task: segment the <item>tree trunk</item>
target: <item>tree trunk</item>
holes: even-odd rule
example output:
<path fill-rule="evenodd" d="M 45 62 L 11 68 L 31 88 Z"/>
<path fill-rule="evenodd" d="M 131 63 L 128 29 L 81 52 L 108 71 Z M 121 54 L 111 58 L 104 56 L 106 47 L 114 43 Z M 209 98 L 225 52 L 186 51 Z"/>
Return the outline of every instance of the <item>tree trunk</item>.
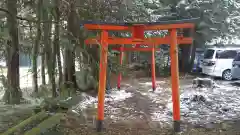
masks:
<path fill-rule="evenodd" d="M 57 57 L 57 61 L 59 76 L 59 86 L 61 85 L 62 81 L 62 75 L 63 77 L 62 72 L 61 58 L 60 53 L 60 44 L 59 40 L 60 36 L 60 17 L 59 4 L 59 0 L 55 0 L 55 14 L 56 12 L 55 17 L 55 39 L 54 44 L 55 48 L 53 49 L 55 49 L 55 53 Z M 54 57 L 55 59 L 55 56 Z"/>
<path fill-rule="evenodd" d="M 41 73 L 42 81 L 42 85 L 46 85 L 46 81 L 45 70 L 45 63 L 46 65 L 45 60 L 45 56 L 44 47 L 42 47 L 41 54 Z"/>
<path fill-rule="evenodd" d="M 52 90 L 52 97 L 57 97 L 57 93 L 56 89 L 57 89 L 56 85 L 55 72 L 55 67 L 56 63 L 55 65 L 56 61 L 56 45 L 55 41 L 59 39 L 55 36 L 57 35 L 54 36 L 54 41 L 52 50 L 51 63 L 51 68 L 50 72 L 51 70 L 50 77 L 51 75 L 51 79 L 50 82 L 51 80 Z M 56 28 L 56 26 L 54 27 Z M 56 29 L 55 30 L 56 33 Z"/>
<path fill-rule="evenodd" d="M 59 4 L 59 0 L 56 0 L 54 1 L 55 5 L 54 19 L 55 21 L 55 30 L 54 39 L 52 53 L 52 71 L 53 71 L 51 75 L 52 77 L 51 84 L 52 82 L 52 96 L 55 97 L 57 96 L 56 87 L 55 74 L 56 60 L 57 56 L 57 52 L 59 52 L 59 45 L 60 27 L 59 28 L 60 19 Z M 59 82 L 61 82 L 62 76 L 60 78 L 60 74 L 59 76 Z M 61 67 L 59 71 L 60 73 L 61 71 Z M 59 64 L 58 67 L 59 69 Z"/>
<path fill-rule="evenodd" d="M 193 68 L 195 57 L 197 45 L 197 43 L 194 39 L 191 49 L 191 53 L 190 56 L 191 54 L 190 62 L 190 66 L 189 66 L 191 70 Z"/>
<path fill-rule="evenodd" d="M 3 100 L 8 104 L 10 104 L 10 101 L 11 97 L 10 96 L 12 88 L 11 85 L 11 79 L 10 81 L 11 77 L 11 69 L 10 71 L 11 67 L 10 69 L 11 63 L 11 58 L 10 60 L 11 56 L 11 52 L 12 54 L 11 47 L 11 41 L 9 40 L 7 41 L 6 50 L 6 60 L 7 70 L 8 68 L 7 73 L 6 90 L 4 94 Z"/>
<path fill-rule="evenodd" d="M 77 68 L 80 70 L 81 70 L 81 66 L 84 62 L 83 57 L 83 55 L 81 51 L 82 51 L 82 47 L 81 49 L 79 45 L 77 46 L 76 47 L 75 52 L 75 56 L 77 64 Z M 80 43 L 78 44 L 82 45 L 81 40 Z M 78 39 L 80 40 L 82 39 Z"/>
<path fill-rule="evenodd" d="M 10 14 L 7 15 L 7 23 L 9 31 L 10 41 L 11 48 L 8 49 L 8 64 L 7 66 L 8 70 L 7 75 L 8 79 L 8 83 L 10 87 L 6 92 L 5 98 L 7 103 L 12 104 L 19 104 L 20 102 L 21 96 L 19 80 L 19 47 L 18 30 L 18 26 L 16 17 L 17 13 L 17 0 L 7 0 L 7 8 Z"/>
<path fill-rule="evenodd" d="M 99 68 L 96 64 L 97 61 L 98 63 L 100 59 L 99 48 L 98 46 L 95 46 L 91 47 L 87 47 L 88 49 L 87 50 L 90 56 L 91 54 L 92 58 L 91 58 L 89 63 L 87 64 L 90 64 L 93 71 L 93 75 L 97 80 L 99 77 Z"/>
<path fill-rule="evenodd" d="M 75 74 L 75 56 L 74 52 L 73 52 L 70 50 L 66 48 L 65 47 L 64 54 L 64 81 L 65 83 L 67 88 L 72 88 L 70 89 L 77 88 L 77 86 Z M 73 92 L 75 92 L 74 90 Z"/>
<path fill-rule="evenodd" d="M 48 12 L 46 8 L 43 8 L 43 20 L 46 21 L 48 21 L 43 24 L 43 29 L 44 33 L 43 37 L 44 41 L 44 50 L 46 57 L 47 70 L 48 75 L 49 79 L 49 81 L 52 81 L 52 55 L 51 40 L 51 35 L 52 23 L 50 22 L 52 19 Z M 45 0 L 44 2 L 46 2 Z"/>
<path fill-rule="evenodd" d="M 190 64 L 191 46 L 190 44 L 188 45 L 180 45 L 180 47 L 182 50 L 182 55 L 181 59 L 182 61 L 181 65 L 182 64 L 180 68 L 183 73 L 187 73 L 191 71 L 191 67 L 189 66 Z M 191 35 L 190 36 L 191 31 L 188 29 L 183 29 L 183 36 L 186 37 L 190 37 Z"/>
<path fill-rule="evenodd" d="M 69 55 L 66 47 L 64 50 L 64 83 L 67 83 L 68 81 L 68 68 L 67 63 L 68 65 L 67 61 L 68 63 L 68 56 L 69 58 L 68 54 Z"/>
<path fill-rule="evenodd" d="M 72 91 L 75 93 L 77 88 L 78 88 L 76 80 L 76 76 L 75 73 L 76 75 L 75 61 L 75 49 L 71 52 L 72 57 L 71 61 L 72 59 L 71 63 L 72 65 L 71 64 L 71 69 L 70 73 L 71 71 L 71 76 L 70 76 L 73 83 L 73 86 L 72 87 L 76 90 Z"/>
<path fill-rule="evenodd" d="M 66 86 L 69 88 L 75 88 L 76 90 L 77 84 L 76 86 L 75 68 L 75 47 L 78 42 L 79 37 L 79 33 L 80 33 L 79 29 L 76 29 L 77 26 L 78 28 L 79 23 L 79 19 L 77 14 L 76 11 L 75 2 L 77 2 L 73 0 L 70 4 L 70 11 L 68 17 L 68 28 L 70 44 L 71 47 L 69 48 L 65 48 L 65 64 L 68 63 L 64 69 L 65 73 L 64 72 L 65 78 L 65 83 L 66 81 L 68 85 Z"/>
<path fill-rule="evenodd" d="M 60 51 L 60 47 L 58 44 L 57 49 L 57 53 L 56 51 L 57 55 L 56 53 L 57 57 L 57 61 L 59 76 L 59 80 L 58 85 L 60 86 L 62 84 L 63 78 L 62 68 L 61 55 Z"/>
<path fill-rule="evenodd" d="M 180 45 L 180 47 L 182 51 L 181 63 L 180 72 L 181 70 L 184 74 L 185 73 L 189 72 L 190 68 L 189 69 L 190 59 L 190 53 L 191 45 Z"/>
<path fill-rule="evenodd" d="M 65 75 L 67 75 L 68 85 L 69 88 L 73 88 L 73 83 L 74 83 L 72 70 L 74 70 L 73 67 L 73 56 L 71 51 L 69 50 L 67 50 L 67 57 L 68 55 L 67 60 L 68 60 L 67 63 L 68 63 L 67 66 L 67 72 L 66 70 L 67 74 Z"/>
<path fill-rule="evenodd" d="M 41 14 L 42 0 L 38 0 L 37 9 L 37 31 L 35 43 L 33 47 L 32 55 L 33 57 L 32 67 L 33 75 L 33 89 L 35 93 L 38 93 L 38 75 L 37 66 L 38 50 L 41 38 Z"/>

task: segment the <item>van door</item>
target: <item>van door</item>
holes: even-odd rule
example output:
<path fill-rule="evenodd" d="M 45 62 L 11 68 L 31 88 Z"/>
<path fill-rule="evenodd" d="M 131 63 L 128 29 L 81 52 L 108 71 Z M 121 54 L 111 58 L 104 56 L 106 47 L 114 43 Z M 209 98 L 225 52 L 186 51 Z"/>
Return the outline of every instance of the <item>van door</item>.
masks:
<path fill-rule="evenodd" d="M 231 70 L 232 66 L 233 59 L 234 59 L 237 54 L 237 50 L 224 50 L 220 52 L 217 52 L 216 55 L 216 65 L 214 71 L 219 74 L 222 75 L 222 73 L 226 70 Z"/>

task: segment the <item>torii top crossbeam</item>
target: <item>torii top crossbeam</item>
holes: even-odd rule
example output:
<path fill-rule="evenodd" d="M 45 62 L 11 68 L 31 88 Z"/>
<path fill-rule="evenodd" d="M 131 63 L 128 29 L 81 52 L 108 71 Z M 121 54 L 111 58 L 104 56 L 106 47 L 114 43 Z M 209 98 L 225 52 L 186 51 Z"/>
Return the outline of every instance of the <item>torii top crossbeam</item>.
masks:
<path fill-rule="evenodd" d="M 88 30 L 92 30 L 113 31 L 128 31 L 132 33 L 132 37 L 130 38 L 126 38 L 112 37 L 108 36 L 107 41 L 108 45 L 114 45 L 118 44 L 125 45 L 130 45 L 128 44 L 136 45 L 135 48 L 122 48 L 122 51 L 150 51 L 150 49 L 146 48 L 140 48 L 140 44 L 145 45 L 151 45 L 169 44 L 171 39 L 170 36 L 166 36 L 162 38 L 158 37 L 150 38 L 144 38 L 144 31 L 157 30 L 161 30 L 182 29 L 193 29 L 195 26 L 196 21 L 197 22 L 198 18 L 193 18 L 195 19 L 177 20 L 168 21 L 152 22 L 132 23 L 114 23 L 94 22 L 84 22 L 84 28 Z M 178 44 L 191 44 L 192 42 L 192 38 L 190 37 L 183 37 L 183 35 L 181 35 L 177 37 Z M 100 37 L 95 37 L 97 38 L 89 38 L 85 40 L 86 45 L 87 44 L 99 44 L 100 42 Z M 120 49 L 114 48 L 115 50 L 119 50 Z"/>
<path fill-rule="evenodd" d="M 141 22 L 119 23 L 104 22 L 88 21 L 83 22 L 85 28 L 89 30 L 115 30 L 122 31 L 131 30 L 131 27 L 134 26 L 145 25 L 144 30 L 163 30 L 172 29 L 189 28 L 194 28 L 195 26 L 195 22 L 196 24 L 199 19 L 200 18 L 193 18 L 193 19 L 175 20 L 166 21 L 150 22 Z"/>
<path fill-rule="evenodd" d="M 120 51 L 120 64 L 122 63 L 122 59 L 123 51 L 152 51 L 152 82 L 153 90 L 155 90 L 155 57 L 154 53 L 156 49 L 155 47 L 161 44 L 170 44 L 171 69 L 172 96 L 173 105 L 173 109 L 174 131 L 179 132 L 180 130 L 180 109 L 179 88 L 178 57 L 178 53 L 177 44 L 192 44 L 192 37 L 183 37 L 183 35 L 178 35 L 177 32 L 180 29 L 194 29 L 196 23 L 198 22 L 199 18 L 195 18 L 193 19 L 181 20 L 161 21 L 157 22 L 131 23 L 114 23 L 96 22 L 92 22 L 88 21 L 82 23 L 85 29 L 90 30 L 96 30 L 101 31 L 100 36 L 95 38 L 89 38 L 85 40 L 85 44 L 96 44 L 101 46 L 100 51 L 101 57 L 100 55 L 100 60 L 99 69 L 100 67 L 99 75 L 98 98 L 98 108 L 97 127 L 97 131 L 101 131 L 103 123 L 104 117 L 104 100 L 106 85 L 106 80 L 107 58 L 108 46 L 117 44 L 122 45 L 120 48 L 114 48 Z M 168 30 L 169 34 L 164 37 L 145 38 L 144 31 L 149 31 L 152 30 Z M 110 31 L 128 31 L 132 33 L 132 37 L 128 38 L 110 37 L 108 33 Z M 132 48 L 126 48 L 122 46 L 132 44 L 136 46 Z M 151 48 L 141 48 L 140 44 L 146 45 Z M 119 80 L 121 80 L 121 74 L 119 74 Z M 119 89 L 121 84 L 118 84 Z M 120 81 L 117 82 L 120 83 Z"/>

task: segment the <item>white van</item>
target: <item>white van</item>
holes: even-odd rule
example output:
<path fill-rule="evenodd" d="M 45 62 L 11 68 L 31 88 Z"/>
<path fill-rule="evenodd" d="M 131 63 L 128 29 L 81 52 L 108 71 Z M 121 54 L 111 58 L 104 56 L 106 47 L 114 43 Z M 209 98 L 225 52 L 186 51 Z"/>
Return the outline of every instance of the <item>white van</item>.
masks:
<path fill-rule="evenodd" d="M 237 54 L 238 51 L 240 51 L 240 47 L 213 47 L 211 48 L 207 48 L 204 53 L 204 57 L 201 64 L 202 68 L 202 73 L 208 75 L 215 77 L 222 77 L 222 79 L 227 80 L 232 80 L 232 76 L 231 72 L 232 64 L 234 58 Z"/>

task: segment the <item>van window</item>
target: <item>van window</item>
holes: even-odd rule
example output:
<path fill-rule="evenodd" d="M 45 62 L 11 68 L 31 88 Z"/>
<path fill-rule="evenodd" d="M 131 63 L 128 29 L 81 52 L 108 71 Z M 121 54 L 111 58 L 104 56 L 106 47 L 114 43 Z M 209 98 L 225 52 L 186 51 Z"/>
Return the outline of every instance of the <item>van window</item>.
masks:
<path fill-rule="evenodd" d="M 204 59 L 212 59 L 214 54 L 215 50 L 209 49 L 205 51 L 204 54 Z"/>
<path fill-rule="evenodd" d="M 236 58 L 235 56 L 234 61 L 240 61 L 240 53 L 237 53 Z"/>
<path fill-rule="evenodd" d="M 234 59 L 236 57 L 237 53 L 237 51 L 233 50 L 226 50 L 224 51 L 218 52 L 217 51 L 216 58 L 221 59 Z"/>

